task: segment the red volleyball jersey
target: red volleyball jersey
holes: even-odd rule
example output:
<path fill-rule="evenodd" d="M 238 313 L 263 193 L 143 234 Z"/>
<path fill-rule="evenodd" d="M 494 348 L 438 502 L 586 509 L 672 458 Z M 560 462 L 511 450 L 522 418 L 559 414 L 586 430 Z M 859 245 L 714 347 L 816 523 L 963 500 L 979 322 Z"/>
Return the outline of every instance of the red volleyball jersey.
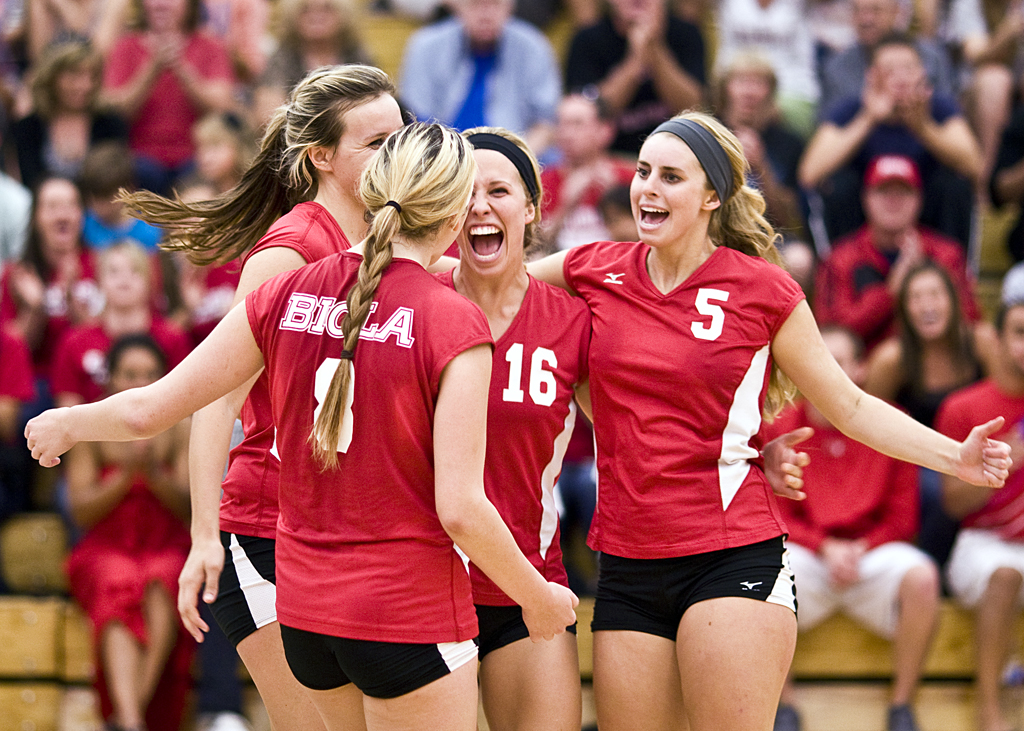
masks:
<path fill-rule="evenodd" d="M 407 643 L 432 643 L 468 640 L 478 633 L 469 574 L 437 516 L 434 498 L 433 419 L 442 371 L 455 356 L 473 346 L 491 342 L 487 321 L 478 307 L 440 283 L 415 262 L 397 258 L 385 272 L 355 352 L 349 443 L 339 444 L 339 468 L 321 472 L 308 442 L 319 401 L 324 398 L 341 352 L 340 324 L 347 293 L 356 280 L 361 257 L 345 252 L 271 280 L 246 298 L 249 321 L 266 364 L 278 449 L 283 458 L 276 553 L 278 618 L 287 626 L 346 638 Z"/>
<path fill-rule="evenodd" d="M 220 515 L 220 529 L 233 533 L 271 539 L 275 537 L 278 509 L 278 484 L 280 469 L 280 458 L 275 446 L 274 422 L 269 400 L 267 375 L 263 372 L 253 385 L 241 411 L 244 439 L 231 452 L 228 473 L 224 481 Z M 321 204 L 307 202 L 299 204 L 276 222 L 253 248 L 246 254 L 245 262 L 257 252 L 270 248 L 283 247 L 296 250 L 308 264 L 346 250 L 351 246 L 334 217 Z"/>
<path fill-rule="evenodd" d="M 629 558 L 661 558 L 695 554 L 758 542 L 781 534 L 786 530 L 760 462 L 762 410 L 771 371 L 770 340 L 804 295 L 797 284 L 778 266 L 721 246 L 683 283 L 669 294 L 661 294 L 651 281 L 646 268 L 646 244 L 599 242 L 570 250 L 563 266 L 567 282 L 590 304 L 593 332 L 590 353 L 590 389 L 594 416 L 599 476 L 597 508 L 588 541 L 594 549 Z"/>
<path fill-rule="evenodd" d="M 484 479 L 486 493 L 511 531 L 521 551 L 546 580 L 568 585 L 559 542 L 559 523 L 553 490 L 576 418 L 574 385 L 587 377 L 587 360 L 590 336 L 590 315 L 585 303 L 562 290 L 531 278 L 521 308 L 505 333 L 495 342 L 488 407 L 487 447 Z M 516 604 L 473 564 L 469 564 L 476 604 L 509 607 Z M 441 276 L 442 281 L 452 288 L 452 271 Z"/>

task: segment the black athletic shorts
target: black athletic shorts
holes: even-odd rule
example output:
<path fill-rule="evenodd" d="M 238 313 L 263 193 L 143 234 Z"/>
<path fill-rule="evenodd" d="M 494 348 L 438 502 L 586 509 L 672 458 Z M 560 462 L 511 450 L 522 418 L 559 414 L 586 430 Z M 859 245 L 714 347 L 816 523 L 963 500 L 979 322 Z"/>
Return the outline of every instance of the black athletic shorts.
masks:
<path fill-rule="evenodd" d="M 477 658 L 477 649 L 473 641 L 432 644 L 409 644 L 347 639 L 293 628 L 281 624 L 281 632 L 286 658 L 292 673 L 301 685 L 314 690 L 330 690 L 352 683 L 364 694 L 378 698 L 394 698 L 416 690 L 455 671 L 458 667 Z"/>
<path fill-rule="evenodd" d="M 523 620 L 522 609 L 519 605 L 505 606 L 478 605 L 476 606 L 479 628 L 479 635 L 476 641 L 479 647 L 479 654 L 481 659 L 488 653 L 522 639 L 529 638 L 529 632 Z M 576 634 L 576 624 L 566 627 L 567 631 Z"/>
<path fill-rule="evenodd" d="M 271 539 L 240 535 L 221 531 L 221 541 L 225 551 L 225 563 L 220 577 L 218 595 L 210 607 L 215 620 L 236 648 L 239 643 L 259 628 L 276 620 L 275 540 Z"/>
<path fill-rule="evenodd" d="M 661 559 L 629 559 L 601 553 L 600 570 L 592 630 L 629 630 L 647 633 L 675 640 L 682 616 L 689 607 L 704 600 L 726 597 L 743 597 L 782 605 L 796 611 L 796 591 L 782 536 L 759 543 L 684 557 Z"/>

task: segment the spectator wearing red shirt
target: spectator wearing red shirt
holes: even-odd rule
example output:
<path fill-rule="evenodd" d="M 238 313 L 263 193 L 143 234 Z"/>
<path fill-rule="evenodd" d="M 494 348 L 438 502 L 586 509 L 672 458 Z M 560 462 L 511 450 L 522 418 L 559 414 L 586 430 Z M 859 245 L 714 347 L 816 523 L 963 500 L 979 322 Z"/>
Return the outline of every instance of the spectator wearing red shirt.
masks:
<path fill-rule="evenodd" d="M 170 368 L 185 358 L 191 347 L 190 339 L 183 331 L 153 312 L 150 303 L 150 257 L 134 242 L 125 242 L 110 247 L 101 254 L 98 265 L 100 288 L 106 303 L 97 323 L 78 327 L 68 331 L 56 350 L 51 379 L 51 386 L 57 406 L 68 406 L 95 401 L 105 393 L 107 381 L 106 355 L 113 341 L 125 335 L 139 333 L 148 333 L 166 354 Z"/>
<path fill-rule="evenodd" d="M 1024 439 L 1021 432 L 1024 421 L 1024 299 L 1017 293 L 1000 311 L 996 320 L 999 344 L 999 361 L 991 377 L 951 394 L 942 405 L 936 418 L 936 428 L 951 437 L 962 434 L 967 422 L 990 414 L 1006 418 L 1002 431 L 992 437 L 1010 443 L 1013 463 L 1004 487 L 998 490 L 977 489 L 956 478 L 943 477 L 943 504 L 950 515 L 961 520 L 961 529 L 955 542 L 947 566 L 948 586 L 959 603 L 975 612 L 976 696 L 980 730 L 989 731 L 1013 727 L 1001 709 L 1002 671 L 1010 651 L 1018 643 L 1012 629 L 1024 603 L 1024 470 Z"/>
<path fill-rule="evenodd" d="M 600 200 L 606 191 L 618 185 L 630 185 L 636 166 L 607 153 L 616 133 L 614 119 L 605 103 L 598 98 L 581 94 L 570 94 L 560 102 L 557 114 L 556 143 L 562 159 L 556 164 L 546 167 L 540 177 L 545 194 L 542 203 L 542 216 L 544 223 L 544 236 L 551 244 L 550 248 L 562 250 L 593 241 L 610 239 L 611 235 L 603 222 L 599 209 Z"/>
<path fill-rule="evenodd" d="M 938 617 L 940 583 L 937 565 L 923 552 L 911 544 L 919 527 L 917 468 L 882 454 L 842 434 L 813 406 L 805 402 L 786 410 L 771 426 L 772 435 L 811 426 L 815 433 L 800 445 L 812 458 L 804 473 L 805 501 L 778 501 L 788 530 L 787 546 L 799 591 L 798 627 L 801 632 L 814 627 L 836 611 L 843 612 L 881 636 L 893 640 L 894 680 L 887 727 L 891 731 L 917 731 L 911 704 L 931 642 Z M 831 354 L 855 383 L 863 383 L 866 373 L 862 343 L 858 337 L 842 327 L 824 327 L 821 334 Z M 791 686 L 787 682 L 775 729 L 795 729 Z"/>
<path fill-rule="evenodd" d="M 931 260 L 942 266 L 953 280 L 967 320 L 973 323 L 979 319 L 979 313 L 972 284 L 968 279 L 963 248 L 957 242 L 918 225 L 922 201 L 922 182 L 917 166 L 909 157 L 885 154 L 874 159 L 867 170 L 862 201 L 867 222 L 856 232 L 838 242 L 834 250 L 820 265 L 816 280 L 815 315 L 820 323 L 836 323 L 848 328 L 863 338 L 869 350 L 886 337 L 894 334 L 895 310 L 898 292 L 907 273 L 921 261 Z"/>
<path fill-rule="evenodd" d="M 129 144 L 137 156 L 137 176 L 140 187 L 166 193 L 172 184 L 191 165 L 194 154 L 192 127 L 206 112 L 227 110 L 234 106 L 233 92 L 234 76 L 229 55 L 223 45 L 214 38 L 196 30 L 199 19 L 199 0 L 142 0 L 139 10 L 140 28 L 121 37 L 109 53 L 104 70 L 103 100 L 130 122 Z"/>
<path fill-rule="evenodd" d="M 99 295 L 95 280 L 93 256 L 82 242 L 84 210 L 82 196 L 78 188 L 71 180 L 61 177 L 48 177 L 41 182 L 35 192 L 26 247 L 20 259 L 9 263 L 0 275 L 0 321 L 5 329 L 20 336 L 30 348 L 36 374 L 44 383 L 49 374 L 55 344 L 69 327 L 89 320 L 99 310 Z"/>

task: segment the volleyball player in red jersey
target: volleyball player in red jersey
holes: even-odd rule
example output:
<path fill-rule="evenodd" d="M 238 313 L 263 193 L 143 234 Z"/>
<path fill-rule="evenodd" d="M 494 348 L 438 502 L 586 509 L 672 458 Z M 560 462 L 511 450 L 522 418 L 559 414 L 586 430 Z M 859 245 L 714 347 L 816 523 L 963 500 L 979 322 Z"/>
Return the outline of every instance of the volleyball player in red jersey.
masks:
<path fill-rule="evenodd" d="M 387 135 L 403 125 L 392 81 L 378 68 L 354 65 L 323 68 L 309 74 L 292 92 L 289 103 L 279 109 L 267 127 L 260 152 L 238 186 L 212 201 L 187 204 L 137 192 L 128 201 L 139 216 L 168 230 L 174 248 L 184 251 L 197 265 L 242 257 L 243 265 L 236 303 L 271 277 L 344 250 L 366 233 L 365 206 L 358 196 L 358 178 Z M 197 611 L 197 595 L 205 582 L 203 597 L 251 673 L 275 727 L 314 731 L 324 728 L 322 722 L 286 665 L 277 624 L 274 552 L 280 462 L 270 404 L 267 377 L 263 375 L 194 415 L 191 441 L 192 549 L 181 577 L 178 605 L 186 626 L 199 642 L 207 627 Z M 245 437 L 232 452 L 227 477 L 221 485 L 232 429 L 240 410 Z"/>
<path fill-rule="evenodd" d="M 529 277 L 524 269 L 524 246 L 533 240 L 535 225 L 539 222 L 541 193 L 539 167 L 525 143 L 518 136 L 499 128 L 476 128 L 463 133 L 475 149 L 477 169 L 467 220 L 459 236 L 460 262 L 440 279 L 483 309 L 494 341 L 487 415 L 487 446 L 484 477 L 485 490 L 525 555 L 547 580 L 568 586 L 559 543 L 558 518 L 553 489 L 576 417 L 575 386 L 586 382 L 591 313 L 584 302 L 562 290 Z M 580 676 L 574 629 L 545 643 L 530 643 L 520 607 L 473 563 L 469 566 L 479 624 L 480 690 L 488 725 L 493 731 L 579 729 L 581 717 Z"/>
<path fill-rule="evenodd" d="M 528 559 L 546 578 L 568 586 L 559 541 L 559 527 L 553 491 L 577 413 L 574 394 L 586 394 L 591 315 L 585 302 L 526 274 L 523 251 L 533 242 L 543 194 L 537 161 L 522 138 L 501 128 L 475 128 L 463 133 L 474 147 L 477 173 L 467 219 L 459 238 L 460 262 L 440 279 L 483 308 L 495 343 L 489 398 L 484 488 Z M 579 667 L 575 637 L 568 633 L 551 643 L 530 643 L 519 607 L 472 563 L 470 569 L 480 630 L 480 682 L 483 704 L 490 728 L 499 731 L 578 729 L 581 715 Z M 788 435 L 766 450 L 769 468 L 783 495 L 800 497 L 801 456 L 786 450 L 799 441 L 799 435 Z"/>
<path fill-rule="evenodd" d="M 1002 485 L 1010 462 L 1008 445 L 987 438 L 1001 425 L 1001 418 L 975 428 L 962 444 L 949 440 L 856 388 L 828 354 L 800 289 L 782 269 L 761 196 L 745 184 L 746 161 L 736 138 L 710 116 L 689 112 L 658 127 L 642 147 L 630 194 L 641 243 L 599 242 L 556 254 L 531 266 L 532 274 L 581 295 L 593 311 L 589 386 L 594 418 L 600 489 L 589 545 L 603 553 L 594 620 L 594 677 L 599 725 L 603 731 L 677 729 L 688 721 L 691 731 L 770 729 L 796 641 L 795 592 L 783 542 L 785 529 L 759 460 L 761 415 L 776 410 L 788 397 L 785 376 L 842 431 L 884 453 L 989 486 Z"/>
<path fill-rule="evenodd" d="M 46 412 L 29 423 L 25 432 L 34 457 L 47 467 L 59 463 L 59 455 L 80 439 L 127 440 L 148 435 L 243 383 L 266 367 L 279 448 L 290 457 L 282 464 L 277 542 L 278 606 L 287 661 L 331 729 L 359 727 L 364 713 L 367 729 L 437 728 L 469 731 L 476 728 L 476 620 L 469 577 L 455 544 L 521 607 L 532 638 L 552 638 L 574 622 L 575 598 L 567 588 L 545 580 L 520 551 L 483 489 L 486 411 L 492 344 L 487 321 L 480 309 L 439 283 L 423 268 L 441 255 L 462 227 L 475 167 L 468 142 L 443 126 L 417 124 L 391 135 L 364 175 L 360 194 L 374 218 L 367 239 L 359 247 L 273 279 L 247 297 L 244 307 L 236 307 L 180 367 L 156 384 L 90 405 Z"/>

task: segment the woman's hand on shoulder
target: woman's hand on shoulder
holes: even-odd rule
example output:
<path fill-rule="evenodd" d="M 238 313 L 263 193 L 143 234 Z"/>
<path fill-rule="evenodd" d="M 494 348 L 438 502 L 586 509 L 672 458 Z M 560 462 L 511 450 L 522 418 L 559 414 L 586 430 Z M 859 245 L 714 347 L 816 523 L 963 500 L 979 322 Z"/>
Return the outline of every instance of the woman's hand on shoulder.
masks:
<path fill-rule="evenodd" d="M 1002 487 L 1009 474 L 1012 464 L 1010 444 L 989 437 L 1001 429 L 1004 423 L 1003 417 L 998 417 L 988 422 L 974 427 L 959 448 L 958 461 L 955 467 L 955 476 L 964 481 L 974 485 L 996 488 Z"/>
<path fill-rule="evenodd" d="M 565 632 L 567 627 L 575 623 L 576 619 L 574 609 L 580 601 L 570 589 L 554 582 L 547 582 L 545 590 L 536 601 L 522 607 L 524 622 L 529 630 L 531 641 L 551 640 L 557 635 Z"/>
<path fill-rule="evenodd" d="M 803 488 L 802 470 L 810 463 L 810 456 L 805 452 L 798 452 L 794 446 L 811 437 L 814 433 L 812 427 L 802 427 L 777 437 L 766 444 L 762 450 L 765 475 L 774 493 L 778 496 L 800 501 L 806 498 Z"/>

